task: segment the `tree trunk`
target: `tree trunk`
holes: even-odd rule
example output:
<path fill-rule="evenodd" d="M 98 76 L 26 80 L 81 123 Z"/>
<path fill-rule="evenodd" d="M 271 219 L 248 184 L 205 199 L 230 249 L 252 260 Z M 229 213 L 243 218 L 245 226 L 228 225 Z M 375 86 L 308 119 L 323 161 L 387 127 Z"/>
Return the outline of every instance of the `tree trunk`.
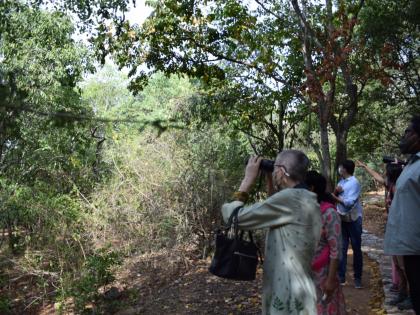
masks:
<path fill-rule="evenodd" d="M 282 105 L 281 108 L 278 112 L 278 125 L 277 130 L 278 128 L 277 143 L 277 151 L 278 153 L 282 151 L 284 148 L 284 139 L 285 135 L 284 128 L 285 110 Z"/>
<path fill-rule="evenodd" d="M 340 130 L 340 128 L 336 134 L 336 149 L 335 164 L 335 168 L 338 169 L 338 165 L 347 159 L 348 159 L 347 154 L 347 142 L 348 130 Z"/>
<path fill-rule="evenodd" d="M 350 77 L 346 80 L 349 82 L 346 86 L 347 94 L 349 98 L 349 103 L 347 113 L 348 114 L 339 118 L 341 119 L 337 119 L 332 115 L 329 122 L 333 130 L 336 137 L 336 145 L 337 147 L 335 161 L 335 169 L 337 169 L 339 164 L 348 158 L 347 153 L 347 140 L 349 131 L 356 118 L 358 107 L 358 101 L 357 86 L 351 83 Z"/>
<path fill-rule="evenodd" d="M 327 191 L 331 191 L 333 186 L 331 178 L 331 164 L 330 151 L 329 144 L 328 125 L 323 123 L 321 119 L 320 120 L 320 128 L 321 148 L 322 158 L 321 165 L 321 169 L 322 175 L 324 175 L 327 180 Z"/>

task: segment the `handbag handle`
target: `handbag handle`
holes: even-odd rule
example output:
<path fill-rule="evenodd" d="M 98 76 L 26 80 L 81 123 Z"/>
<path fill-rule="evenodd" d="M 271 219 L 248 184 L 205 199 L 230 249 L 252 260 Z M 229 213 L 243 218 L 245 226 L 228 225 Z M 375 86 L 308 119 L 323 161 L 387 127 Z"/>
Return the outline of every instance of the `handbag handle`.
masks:
<path fill-rule="evenodd" d="M 228 220 L 228 222 L 226 226 L 226 231 L 228 231 L 233 228 L 233 231 L 236 239 L 239 239 L 239 236 L 238 231 L 239 233 L 238 224 L 238 213 L 241 208 L 243 208 L 243 206 L 239 206 L 235 208 L 231 214 Z M 242 232 L 240 237 L 242 238 L 243 233 Z"/>
<path fill-rule="evenodd" d="M 226 230 L 228 230 L 233 226 L 235 236 L 236 240 L 238 237 L 243 238 L 244 231 L 242 229 L 240 235 L 238 235 L 238 216 L 239 210 L 244 206 L 237 206 L 233 211 L 231 215 L 228 220 L 227 227 L 226 225 Z M 257 251 L 260 261 L 261 264 L 263 264 L 263 258 L 262 253 L 259 247 L 257 247 Z M 253 236 L 251 231 L 248 231 L 249 238 L 251 243 L 255 244 L 254 241 Z"/>
<path fill-rule="evenodd" d="M 233 222 L 234 224 L 234 229 L 238 230 L 237 229 L 238 214 L 239 210 L 244 206 L 239 206 L 235 208 L 229 218 L 226 226 L 228 230 L 229 229 L 230 229 L 232 225 Z M 233 221 L 235 217 L 236 219 L 237 220 Z"/>
<path fill-rule="evenodd" d="M 238 214 L 239 210 L 244 206 L 238 206 L 238 207 L 234 209 L 230 217 L 229 218 L 227 226 L 227 229 L 230 229 L 233 222 L 233 227 L 236 240 L 237 239 L 243 239 L 243 236 L 244 232 L 242 229 L 240 234 L 239 236 L 238 219 Z M 253 237 L 251 231 L 248 231 L 249 238 L 251 243 L 254 243 Z"/>

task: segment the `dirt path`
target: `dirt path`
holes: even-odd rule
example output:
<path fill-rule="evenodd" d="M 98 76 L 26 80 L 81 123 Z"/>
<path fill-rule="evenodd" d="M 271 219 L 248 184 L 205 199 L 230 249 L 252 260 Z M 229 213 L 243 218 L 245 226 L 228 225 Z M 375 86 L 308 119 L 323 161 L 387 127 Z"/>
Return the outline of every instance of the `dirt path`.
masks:
<path fill-rule="evenodd" d="M 129 306 L 122 302 L 120 310 L 113 314 L 122 315 L 145 314 L 147 315 L 166 314 L 190 315 L 195 314 L 261 314 L 261 280 L 262 270 L 259 269 L 257 280 L 252 282 L 238 282 L 220 279 L 209 274 L 207 270 L 210 261 L 196 261 L 194 266 L 185 274 L 164 287 L 145 295 L 139 293 L 141 297 L 136 305 Z M 343 287 L 346 299 L 346 309 L 350 315 L 367 315 L 371 314 L 372 305 L 370 303 L 375 294 L 371 289 L 372 283 L 375 279 L 374 272 L 375 263 L 365 257 L 364 272 L 364 289 L 354 289 L 352 282 Z M 350 276 L 352 273 L 352 255 L 349 251 L 348 270 Z"/>
<path fill-rule="evenodd" d="M 113 283 L 113 288 L 118 294 L 103 294 L 103 298 L 96 307 L 86 311 L 85 314 L 108 314 L 123 315 L 146 314 L 146 315 L 175 314 L 183 315 L 202 314 L 244 315 L 261 313 L 261 290 L 262 269 L 258 270 L 257 280 L 250 282 L 238 282 L 220 279 L 211 275 L 207 270 L 211 260 L 193 260 L 191 255 L 184 255 L 185 251 L 178 253 L 173 251 L 157 253 L 149 256 L 137 256 L 126 259 L 124 267 L 120 269 L 117 275 L 117 281 Z M 348 284 L 343 287 L 348 315 L 359 315 L 384 314 L 382 309 L 383 297 L 383 287 L 377 263 L 364 256 L 363 289 L 355 289 L 352 280 L 352 253 L 349 249 L 347 274 Z M 364 228 L 382 237 L 384 223 L 386 219 L 381 203 L 382 199 L 380 194 L 368 197 L 368 202 L 365 206 Z M 53 304 L 45 305 L 24 311 L 28 314 L 47 315 L 56 314 Z"/>
<path fill-rule="evenodd" d="M 260 308 L 261 277 L 262 273 L 259 269 L 257 281 L 249 282 L 239 282 L 220 279 L 209 274 L 207 270 L 209 261 L 199 261 L 191 270 L 178 279 L 174 281 L 166 287 L 158 291 L 155 296 L 150 296 L 146 298 L 133 308 L 125 310 L 115 313 L 119 315 L 138 314 L 184 314 L 186 315 L 193 314 L 260 314 Z"/>
<path fill-rule="evenodd" d="M 127 264 L 118 277 L 118 281 L 113 284 L 119 293 L 113 298 L 104 298 L 97 309 L 86 310 L 85 314 L 101 314 L 130 315 L 139 314 L 152 315 L 169 314 L 186 315 L 199 314 L 248 315 L 261 313 L 261 295 L 262 268 L 258 270 L 256 281 L 248 282 L 239 282 L 221 279 L 211 275 L 207 270 L 210 260 L 199 260 L 191 261 L 187 264 L 180 262 L 169 265 L 163 256 L 155 256 L 153 264 L 137 257 Z M 375 275 L 375 264 L 365 256 L 363 283 L 366 288 L 359 290 L 354 289 L 352 281 L 352 255 L 350 250 L 348 257 L 348 285 L 343 287 L 346 301 L 346 308 L 349 315 L 370 315 L 372 308 L 380 307 L 381 303 L 371 303 L 380 300 L 382 286 L 375 288 L 375 283 L 378 279 Z M 17 310 L 11 314 L 24 314 L 51 315 L 56 314 L 53 305 L 45 305 L 41 308 L 27 309 L 23 312 Z"/>
<path fill-rule="evenodd" d="M 207 263 L 196 268 L 195 272 L 190 272 L 185 275 L 180 283 L 171 289 L 167 290 L 151 303 L 146 305 L 144 309 L 144 314 L 163 314 L 165 310 L 170 310 L 170 314 L 215 314 L 230 313 L 253 314 L 258 314 L 260 309 L 260 295 L 259 297 L 261 279 L 259 277 L 258 281 L 250 283 L 243 283 L 220 280 L 207 274 Z"/>
<path fill-rule="evenodd" d="M 148 293 L 140 286 L 133 290 L 139 292 L 139 298 L 136 302 L 128 300 L 122 301 L 120 310 L 114 313 L 118 315 L 147 314 L 153 315 L 158 314 L 238 314 L 261 314 L 261 303 L 260 298 L 262 269 L 259 270 L 257 280 L 252 282 L 237 282 L 220 279 L 209 274 L 207 270 L 210 261 L 199 260 L 194 262 L 183 276 L 180 274 L 172 276 L 173 281 L 163 286 L 149 289 Z M 364 256 L 363 281 L 364 289 L 355 289 L 352 280 L 352 261 L 353 257 L 351 249 L 349 249 L 347 278 L 349 283 L 343 287 L 348 315 L 361 315 L 382 314 L 383 292 L 382 281 L 377 263 Z M 383 237 L 383 229 L 386 219 L 383 207 L 383 196 L 381 192 L 366 196 L 364 227 Z M 159 277 L 159 270 L 155 276 Z M 133 283 L 133 278 L 128 281 Z"/>
<path fill-rule="evenodd" d="M 347 283 L 343 288 L 344 296 L 345 294 L 346 309 L 349 315 L 365 315 L 372 314 L 371 311 L 372 307 L 371 302 L 372 298 L 375 294 L 374 290 L 371 289 L 374 287 L 375 275 L 375 268 L 377 268 L 376 263 L 368 259 L 368 257 L 364 254 L 363 278 L 362 282 L 363 286 L 363 289 L 355 289 L 353 281 L 353 256 L 350 248 L 348 255 L 348 262 L 347 266 L 348 268 L 346 277 Z"/>

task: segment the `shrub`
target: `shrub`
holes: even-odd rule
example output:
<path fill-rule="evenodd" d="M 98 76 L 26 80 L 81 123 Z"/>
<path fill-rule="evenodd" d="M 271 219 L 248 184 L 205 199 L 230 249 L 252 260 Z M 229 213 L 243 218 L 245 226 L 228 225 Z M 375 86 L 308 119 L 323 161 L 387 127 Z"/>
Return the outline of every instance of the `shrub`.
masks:
<path fill-rule="evenodd" d="M 229 196 L 242 175 L 245 152 L 245 144 L 238 140 L 221 135 L 215 130 L 209 129 L 192 135 L 182 131 L 167 133 L 158 138 L 149 133 L 136 137 L 128 137 L 108 150 L 108 159 L 114 163 L 114 177 L 94 194 L 92 201 L 92 237 L 100 242 L 116 242 L 128 251 L 134 249 L 142 252 L 188 244 L 193 244 L 205 254 L 208 249 L 213 229 L 220 221 L 220 206 Z"/>

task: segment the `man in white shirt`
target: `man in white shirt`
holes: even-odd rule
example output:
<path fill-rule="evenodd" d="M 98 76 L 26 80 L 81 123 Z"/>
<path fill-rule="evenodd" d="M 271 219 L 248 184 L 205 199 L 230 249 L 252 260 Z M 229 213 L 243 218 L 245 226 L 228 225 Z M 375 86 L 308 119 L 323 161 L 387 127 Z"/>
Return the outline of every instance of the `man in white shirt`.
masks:
<path fill-rule="evenodd" d="M 362 288 L 363 257 L 361 248 L 362 224 L 362 207 L 360 201 L 361 187 L 359 182 L 354 175 L 355 163 L 350 160 L 346 160 L 339 165 L 339 173 L 342 177 L 335 190 L 335 198 L 337 202 L 337 210 L 342 220 L 342 255 L 339 268 L 339 275 L 341 284 L 346 284 L 347 253 L 350 241 L 353 251 L 353 260 L 354 282 L 355 288 L 360 289 Z"/>

